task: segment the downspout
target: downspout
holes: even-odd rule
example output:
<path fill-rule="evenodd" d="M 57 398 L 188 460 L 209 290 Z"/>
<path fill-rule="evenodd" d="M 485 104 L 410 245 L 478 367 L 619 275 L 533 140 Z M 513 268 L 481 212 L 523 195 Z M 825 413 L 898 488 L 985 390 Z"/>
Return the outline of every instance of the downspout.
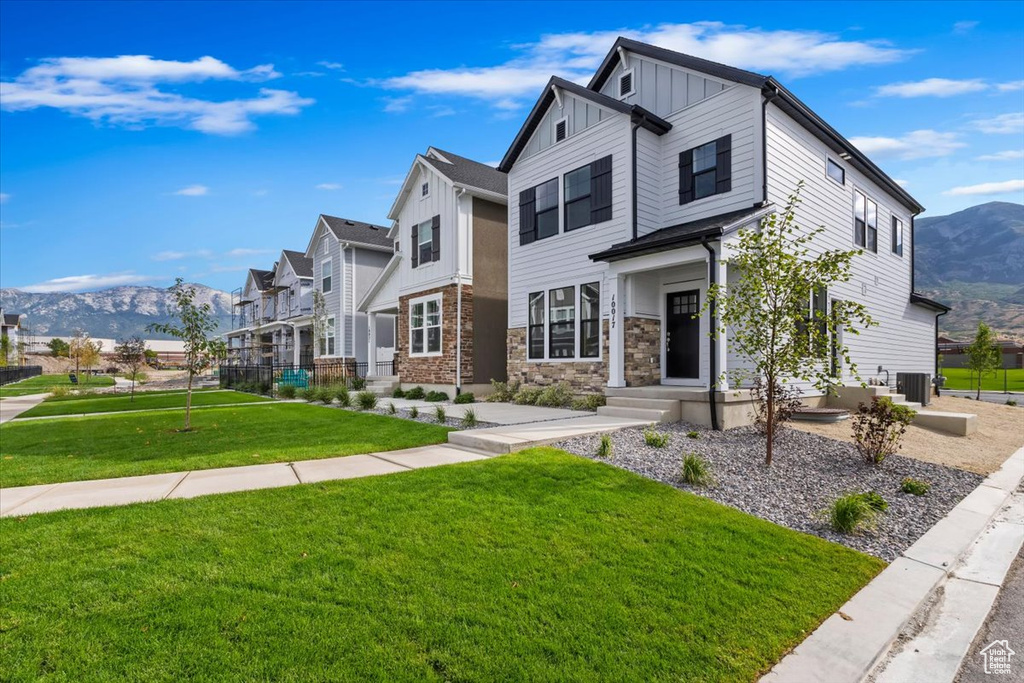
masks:
<path fill-rule="evenodd" d="M 640 124 L 640 120 L 634 120 L 632 124 L 632 208 L 632 240 L 638 239 L 638 214 L 637 199 L 638 195 L 637 164 L 637 135 Z"/>
<path fill-rule="evenodd" d="M 455 194 L 454 210 L 455 234 L 454 240 L 456 268 L 455 276 L 457 289 L 457 305 L 456 310 L 457 320 L 456 325 L 457 329 L 456 342 L 456 380 L 455 393 L 457 397 L 461 393 L 462 385 L 461 363 L 462 359 L 462 290 L 461 267 L 459 244 L 459 201 L 465 192 L 465 188 L 460 188 Z"/>
<path fill-rule="evenodd" d="M 779 95 L 777 89 L 773 89 L 766 93 L 763 92 L 761 125 L 762 131 L 762 185 L 763 202 L 766 206 L 768 202 L 767 155 L 767 105 Z"/>
<path fill-rule="evenodd" d="M 710 377 L 708 394 L 709 402 L 711 425 L 715 432 L 719 430 L 716 401 L 716 392 L 718 372 L 718 363 L 716 339 L 717 329 L 716 299 L 712 298 L 709 303 L 709 323 L 712 333 L 709 337 L 709 351 Z M 702 237 L 701 244 L 709 252 L 708 263 L 708 280 L 710 288 L 716 284 L 717 271 L 716 252 L 710 245 L 706 237 Z"/>
<path fill-rule="evenodd" d="M 936 397 L 941 396 L 940 385 L 939 381 L 938 381 L 940 369 L 939 358 L 940 353 L 939 340 L 939 318 L 948 313 L 950 311 L 943 311 L 936 314 L 935 319 L 935 359 L 934 363 L 935 367 L 935 383 Z"/>

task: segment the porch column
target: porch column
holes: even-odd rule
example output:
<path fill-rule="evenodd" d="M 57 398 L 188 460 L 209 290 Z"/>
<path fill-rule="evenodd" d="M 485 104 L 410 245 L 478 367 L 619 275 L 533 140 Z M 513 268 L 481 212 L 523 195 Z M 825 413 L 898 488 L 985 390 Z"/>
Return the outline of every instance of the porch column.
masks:
<path fill-rule="evenodd" d="M 720 334 L 715 338 L 716 350 L 720 375 L 723 379 L 718 382 L 717 390 L 722 391 L 729 391 L 729 386 L 727 374 L 728 367 L 727 363 L 728 351 L 727 338 L 725 334 Z M 716 262 L 716 282 L 720 288 L 725 289 L 727 285 L 727 264 L 721 260 L 722 255 L 720 250 L 718 254 L 719 258 Z M 716 378 L 712 378 L 713 383 Z"/>
<path fill-rule="evenodd" d="M 610 298 L 608 366 L 608 387 L 625 387 L 624 368 L 624 319 L 625 275 L 613 275 L 608 278 L 608 290 Z"/>
<path fill-rule="evenodd" d="M 375 376 L 377 373 L 376 364 L 377 356 L 376 352 L 377 348 L 377 313 L 368 312 L 368 333 L 367 374 Z"/>
<path fill-rule="evenodd" d="M 299 366 L 301 362 L 301 355 L 300 334 L 298 326 L 293 324 L 292 327 L 292 338 L 293 344 L 292 365 Z"/>

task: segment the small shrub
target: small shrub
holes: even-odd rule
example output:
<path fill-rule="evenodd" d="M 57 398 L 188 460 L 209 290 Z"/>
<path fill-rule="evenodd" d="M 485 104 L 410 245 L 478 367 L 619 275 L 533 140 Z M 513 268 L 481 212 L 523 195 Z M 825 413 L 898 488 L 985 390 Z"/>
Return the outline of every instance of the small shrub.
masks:
<path fill-rule="evenodd" d="M 388 414 L 392 415 L 396 415 L 397 413 L 397 409 L 394 403 L 393 402 L 389 402 L 387 412 L 388 410 Z"/>
<path fill-rule="evenodd" d="M 445 424 L 447 419 L 446 412 L 442 405 L 437 405 L 434 412 L 436 421 L 440 424 Z"/>
<path fill-rule="evenodd" d="M 316 388 L 312 387 L 308 387 L 301 390 L 300 397 L 304 400 L 308 402 L 312 402 L 316 400 L 317 396 L 317 392 Z"/>
<path fill-rule="evenodd" d="M 700 438 L 700 433 L 694 430 L 693 430 L 686 432 L 686 436 L 691 439 L 695 440 Z"/>
<path fill-rule="evenodd" d="M 424 397 L 426 401 L 433 402 L 439 402 L 448 401 L 449 399 L 448 395 L 444 392 L 438 391 L 429 391 Z"/>
<path fill-rule="evenodd" d="M 1018 405 L 1018 401 L 1014 399 L 1007 399 L 1005 404 L 1009 406 L 1016 406 Z"/>
<path fill-rule="evenodd" d="M 562 407 L 571 403 L 573 396 L 568 386 L 563 383 L 559 383 L 547 387 L 541 390 L 534 403 L 534 405 L 546 407 Z"/>
<path fill-rule="evenodd" d="M 659 432 L 653 429 L 645 429 L 643 434 L 646 445 L 655 448 L 662 448 L 667 445 L 669 438 L 669 434 L 667 433 Z"/>
<path fill-rule="evenodd" d="M 425 397 L 425 393 L 422 387 L 418 386 L 408 390 L 405 393 L 405 398 L 410 399 L 416 400 L 420 400 Z"/>
<path fill-rule="evenodd" d="M 901 482 L 900 490 L 904 493 L 911 494 L 917 496 L 924 496 L 929 492 L 931 484 L 908 477 Z"/>
<path fill-rule="evenodd" d="M 279 398 L 286 399 L 294 399 L 296 395 L 296 386 L 289 384 L 284 385 L 279 385 L 277 391 Z"/>
<path fill-rule="evenodd" d="M 364 411 L 376 408 L 378 402 L 378 398 L 374 393 L 367 391 L 362 391 L 358 393 L 356 398 L 359 409 Z"/>
<path fill-rule="evenodd" d="M 351 380 L 352 389 L 353 391 L 360 392 L 364 390 L 366 386 L 366 382 L 365 378 L 355 377 Z"/>
<path fill-rule="evenodd" d="M 710 471 L 710 467 L 706 460 L 694 453 L 686 453 L 683 459 L 680 478 L 682 482 L 695 487 L 704 487 L 712 484 L 712 479 Z"/>
<path fill-rule="evenodd" d="M 400 387 L 396 387 L 392 393 L 392 398 L 396 398 L 400 399 L 406 397 L 406 392 Z"/>
<path fill-rule="evenodd" d="M 605 405 L 606 401 L 605 396 L 600 394 L 588 394 L 577 397 L 573 399 L 570 406 L 572 410 L 586 411 L 595 412 L 597 408 Z"/>
<path fill-rule="evenodd" d="M 883 499 L 881 495 L 873 491 L 858 494 L 863 502 L 877 512 L 885 512 L 888 507 L 888 503 Z"/>
<path fill-rule="evenodd" d="M 333 394 L 341 407 L 350 407 L 351 403 L 351 398 L 349 389 L 343 384 L 333 388 Z"/>
<path fill-rule="evenodd" d="M 453 402 L 456 404 L 470 404 L 475 402 L 475 395 L 471 392 L 464 392 L 457 395 L 456 396 Z"/>
<path fill-rule="evenodd" d="M 524 405 L 535 405 L 543 390 L 540 388 L 522 387 L 516 394 L 513 400 L 515 404 Z"/>
<path fill-rule="evenodd" d="M 508 383 L 491 380 L 493 392 L 485 399 L 489 402 L 512 402 L 519 391 L 521 383 L 517 382 Z"/>
<path fill-rule="evenodd" d="M 258 394 L 268 396 L 271 394 L 272 384 L 269 382 L 261 382 L 258 386 Z"/>
<path fill-rule="evenodd" d="M 478 420 L 475 411 L 472 409 L 467 409 L 464 414 L 461 420 L 461 426 L 465 428 L 470 428 L 474 427 L 478 424 Z"/>
<path fill-rule="evenodd" d="M 865 499 L 864 494 L 852 493 L 841 496 L 834 501 L 826 512 L 830 526 L 835 531 L 840 533 L 849 534 L 871 526 L 879 512 Z"/>
<path fill-rule="evenodd" d="M 607 434 L 603 434 L 600 439 L 596 454 L 599 458 L 606 458 L 611 457 L 613 450 L 613 446 L 611 436 Z"/>
<path fill-rule="evenodd" d="M 58 385 L 51 387 L 50 392 L 54 397 L 63 397 L 68 396 L 71 392 L 70 387 L 62 385 Z"/>
<path fill-rule="evenodd" d="M 410 408 L 409 414 L 412 419 L 417 419 L 419 415 L 419 411 L 417 407 L 415 406 L 414 406 Z"/>
<path fill-rule="evenodd" d="M 901 445 L 901 440 L 916 412 L 906 406 L 896 405 L 886 396 L 872 398 L 871 405 L 860 403 L 853 424 L 853 434 L 858 450 L 869 464 L 881 464 L 888 456 L 897 452 Z"/>
<path fill-rule="evenodd" d="M 316 394 L 316 399 L 327 406 L 332 403 L 335 397 L 335 392 L 329 387 L 325 386 L 317 387 Z"/>

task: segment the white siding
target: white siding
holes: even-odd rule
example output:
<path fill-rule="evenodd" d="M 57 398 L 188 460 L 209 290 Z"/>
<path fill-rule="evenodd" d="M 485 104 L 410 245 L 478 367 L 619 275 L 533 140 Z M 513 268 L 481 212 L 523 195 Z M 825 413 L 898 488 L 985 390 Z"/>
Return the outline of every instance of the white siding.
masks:
<path fill-rule="evenodd" d="M 527 158 L 551 147 L 554 143 L 554 127 L 556 122 L 564 117 L 568 120 L 567 133 L 569 138 L 614 115 L 612 111 L 585 99 L 577 97 L 563 90 L 561 92 L 562 106 L 558 105 L 557 101 L 553 102 L 524 148 L 520 158 Z"/>
<path fill-rule="evenodd" d="M 643 235 L 666 226 L 661 222 L 665 170 L 661 152 L 662 138 L 647 130 L 640 128 L 637 132 L 637 212 L 638 234 Z"/>
<path fill-rule="evenodd" d="M 528 159 L 519 159 L 509 174 L 509 327 L 516 328 L 526 326 L 527 297 L 530 292 L 566 285 L 603 280 L 606 264 L 592 262 L 588 255 L 602 250 L 615 243 L 627 240 L 631 237 L 630 180 L 630 122 L 628 116 L 620 115 L 605 120 L 581 133 Z M 610 154 L 612 158 L 612 220 L 551 237 L 523 246 L 519 245 L 519 192 L 558 177 L 560 193 L 564 191 L 561 177 L 567 172 Z M 602 285 L 601 300 L 602 316 L 607 315 L 608 297 Z M 559 219 L 561 224 L 563 217 L 560 203 Z"/>
<path fill-rule="evenodd" d="M 415 180 L 412 184 L 413 190 L 399 212 L 397 233 L 403 258 L 398 267 L 399 294 L 403 296 L 415 292 L 441 286 L 450 281 L 455 269 L 455 252 L 454 239 L 456 216 L 453 187 L 447 179 L 419 165 Z M 412 267 L 411 254 L 411 226 L 430 221 L 434 215 L 441 215 L 441 241 L 440 260 Z M 422 182 L 430 182 L 430 195 L 424 198 L 419 195 Z"/>
<path fill-rule="evenodd" d="M 846 170 L 846 184 L 842 187 L 825 176 L 827 147 L 774 105 L 769 105 L 767 125 L 768 181 L 769 198 L 781 207 L 800 180 L 806 183 L 796 215 L 800 224 L 809 227 L 825 226 L 826 232 L 814 241 L 819 249 L 853 249 L 853 188 L 859 189 L 878 204 L 878 254 L 867 252 L 854 260 L 852 281 L 833 287 L 831 298 L 859 301 L 867 306 L 870 314 L 879 325 L 844 339 L 862 378 L 875 377 L 879 364 L 889 371 L 894 382 L 896 371 L 934 373 L 934 313 L 922 307 L 910 304 L 911 284 L 911 257 L 910 212 L 891 196 L 840 159 L 836 159 Z M 902 219 L 905 227 L 904 255 L 900 257 L 890 252 L 890 221 L 893 214 Z"/>
<path fill-rule="evenodd" d="M 633 69 L 634 94 L 619 99 L 619 78 L 623 71 L 621 61 L 615 68 L 611 76 L 601 90 L 602 94 L 621 100 L 629 105 L 637 104 L 664 118 L 672 113 L 697 103 L 721 91 L 730 84 L 699 73 L 633 54 L 628 54 L 628 66 Z"/>

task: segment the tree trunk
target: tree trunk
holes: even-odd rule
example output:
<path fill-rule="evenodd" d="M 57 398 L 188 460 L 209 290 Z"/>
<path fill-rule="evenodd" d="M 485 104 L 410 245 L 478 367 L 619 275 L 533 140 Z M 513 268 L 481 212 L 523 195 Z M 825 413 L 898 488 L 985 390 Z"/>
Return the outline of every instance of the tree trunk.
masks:
<path fill-rule="evenodd" d="M 132 378 L 131 391 L 131 395 L 130 402 L 134 402 L 135 377 L 136 374 L 137 373 L 133 373 Z"/>
<path fill-rule="evenodd" d="M 190 431 L 190 415 L 192 392 L 193 375 L 190 370 L 188 378 L 187 392 L 185 412 L 185 420 L 184 431 Z"/>
<path fill-rule="evenodd" d="M 978 387 L 976 396 L 976 400 L 980 401 L 980 396 L 982 385 L 982 373 L 983 372 L 979 371 L 978 383 Z"/>
<path fill-rule="evenodd" d="M 772 462 L 775 425 L 774 400 L 774 391 L 773 393 L 774 382 L 769 387 L 767 395 L 766 408 L 766 436 L 767 440 L 766 447 L 766 466 L 771 466 Z"/>

